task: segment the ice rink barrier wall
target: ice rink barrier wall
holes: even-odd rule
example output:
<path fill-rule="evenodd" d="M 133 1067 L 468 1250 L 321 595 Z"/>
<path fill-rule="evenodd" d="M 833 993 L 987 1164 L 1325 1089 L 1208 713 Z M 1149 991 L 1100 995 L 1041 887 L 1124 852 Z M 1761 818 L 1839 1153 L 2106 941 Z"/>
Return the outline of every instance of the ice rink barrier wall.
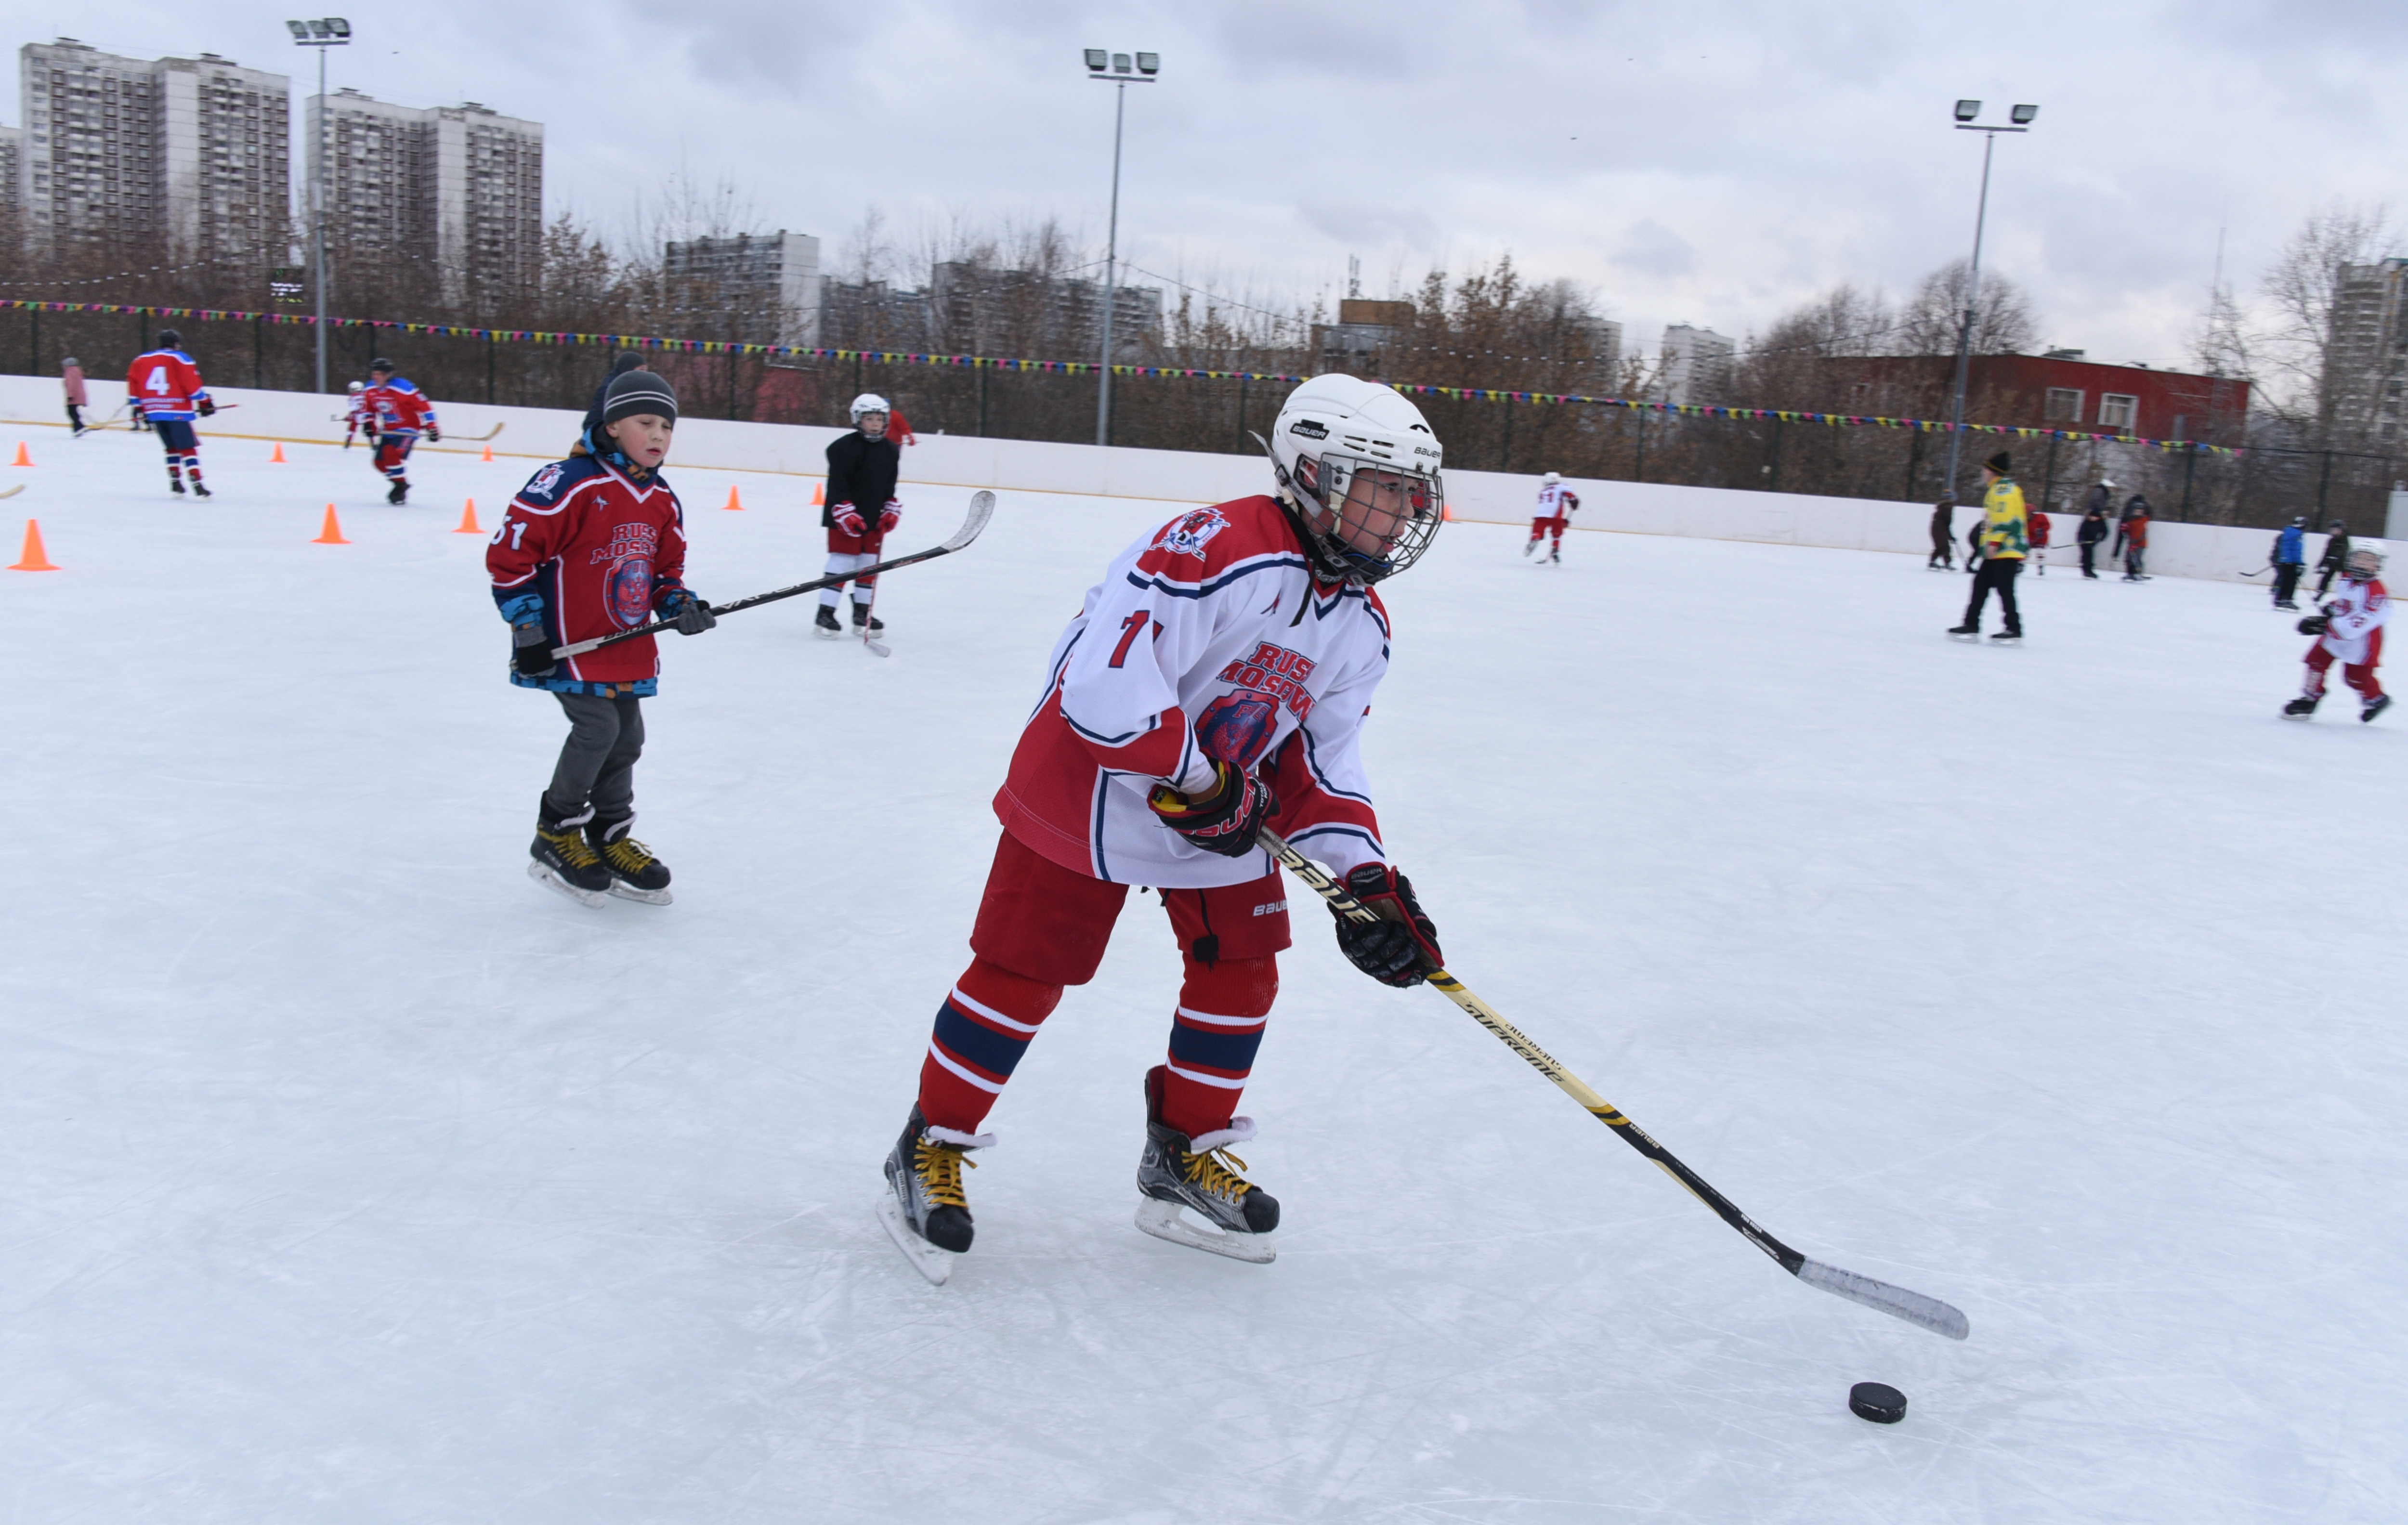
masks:
<path fill-rule="evenodd" d="M 1581 499 L 1577 531 L 1672 535 L 1925 555 L 1931 506 L 1926 504 L 1567 477 Z M 1260 457 L 922 434 L 903 458 L 903 483 L 920 483 L 1195 504 L 1268 491 L 1269 471 Z M 835 428 L 756 423 L 709 418 L 706 409 L 681 420 L 670 465 L 819 477 Z M 222 411 L 202 425 L 203 442 L 238 438 L 339 444 L 343 437 L 343 397 L 213 387 Z M 2238 581 L 2267 564 L 2271 530 L 2158 520 L 2152 524 L 2146 569 L 2155 575 Z M 567 410 L 490 406 L 437 400 L 446 441 L 422 449 L 478 451 L 483 446 L 466 437 L 508 425 L 493 444 L 497 457 L 556 460 L 575 438 L 580 415 Z M 1537 473 L 1447 472 L 1450 505 L 1458 519 L 1526 524 L 1538 484 Z M 0 423 L 64 429 L 62 394 L 55 378 L 0 376 Z M 122 383 L 93 380 L 87 417 L 106 417 L 124 400 Z M 2054 546 L 2070 543 L 2078 516 L 2052 515 Z M 1955 515 L 1958 551 L 1974 509 L 1963 505 Z M 2072 551 L 2059 549 L 2051 560 L 2071 563 Z"/>

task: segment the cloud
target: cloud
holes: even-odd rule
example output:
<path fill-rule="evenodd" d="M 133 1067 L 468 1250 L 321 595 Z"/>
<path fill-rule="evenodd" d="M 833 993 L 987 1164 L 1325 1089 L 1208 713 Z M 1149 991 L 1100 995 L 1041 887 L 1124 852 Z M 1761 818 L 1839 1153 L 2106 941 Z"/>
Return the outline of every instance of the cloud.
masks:
<path fill-rule="evenodd" d="M 1661 278 L 1690 276 L 1699 264 L 1696 249 L 1679 235 L 1650 217 L 1628 226 L 1612 259 L 1614 264 L 1641 274 Z"/>

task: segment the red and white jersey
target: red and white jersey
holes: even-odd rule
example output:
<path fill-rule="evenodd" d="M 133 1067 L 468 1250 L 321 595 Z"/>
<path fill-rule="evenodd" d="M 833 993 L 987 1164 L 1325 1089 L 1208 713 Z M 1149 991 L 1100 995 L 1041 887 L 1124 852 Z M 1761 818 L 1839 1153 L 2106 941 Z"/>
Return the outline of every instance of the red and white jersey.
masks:
<path fill-rule="evenodd" d="M 994 807 L 1008 832 L 1052 862 L 1098 879 L 1172 889 L 1234 885 L 1271 873 L 1275 861 L 1260 850 L 1234 859 L 1198 849 L 1164 825 L 1145 799 L 1159 781 L 1193 793 L 1211 788 L 1213 758 L 1259 771 L 1281 803 L 1270 828 L 1340 871 L 1386 859 L 1358 748 L 1360 728 L 1388 662 L 1388 617 L 1370 589 L 1317 580 L 1291 520 L 1270 496 L 1252 496 L 1189 512 L 1138 539 L 1114 560 L 1056 646 L 1044 692 L 1021 738 Z"/>
<path fill-rule="evenodd" d="M 1541 487 L 1535 517 L 1544 519 L 1566 518 L 1579 507 L 1579 500 L 1576 494 L 1565 484 L 1558 483 Z"/>
<path fill-rule="evenodd" d="M 194 361 L 180 349 L 162 349 L 141 354 L 132 363 L 127 378 L 128 399 L 146 420 L 191 420 L 195 417 L 198 403 L 208 396 Z"/>
<path fill-rule="evenodd" d="M 368 386 L 358 395 L 367 409 L 377 434 L 413 435 L 437 423 L 435 410 L 413 383 L 397 376 L 386 383 Z"/>
<path fill-rule="evenodd" d="M 2321 639 L 2323 646 L 2346 664 L 2365 664 L 2379 648 L 2377 638 L 2391 611 L 2387 591 L 2381 580 L 2355 581 L 2345 579 L 2324 606 L 2329 620 Z"/>
<path fill-rule="evenodd" d="M 546 636 L 557 646 L 616 634 L 651 621 L 667 593 L 681 587 L 686 547 L 681 504 L 658 473 L 643 484 L 588 455 L 539 468 L 513 501 L 490 539 L 486 558 L 496 604 L 516 622 L 524 594 L 539 595 Z M 657 677 L 655 638 L 647 634 L 564 660 L 560 670 L 571 680 L 601 684 L 629 683 Z"/>
<path fill-rule="evenodd" d="M 351 394 L 347 412 L 347 433 L 355 431 L 374 433 L 374 416 L 365 389 L 361 392 Z"/>

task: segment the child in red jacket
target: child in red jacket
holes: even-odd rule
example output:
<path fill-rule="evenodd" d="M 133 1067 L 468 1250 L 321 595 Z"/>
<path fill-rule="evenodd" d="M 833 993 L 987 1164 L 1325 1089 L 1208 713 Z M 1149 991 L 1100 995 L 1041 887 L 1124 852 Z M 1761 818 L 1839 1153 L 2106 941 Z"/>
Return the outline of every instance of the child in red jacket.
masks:
<path fill-rule="evenodd" d="M 658 660 L 653 637 L 642 635 L 574 657 L 554 658 L 554 648 L 638 627 L 659 616 L 689 636 L 713 627 L 715 616 L 681 581 L 686 544 L 681 503 L 660 474 L 677 420 L 677 400 L 667 381 L 652 372 L 631 371 L 610 383 L 602 415 L 567 460 L 541 467 L 513 501 L 488 546 L 494 600 L 513 630 L 513 684 L 552 691 L 572 727 L 540 805 L 529 877 L 587 905 L 599 905 L 610 893 L 652 904 L 669 904 L 670 871 L 628 834 L 634 818 L 632 771 L 645 740 L 639 701 L 657 690 Z"/>

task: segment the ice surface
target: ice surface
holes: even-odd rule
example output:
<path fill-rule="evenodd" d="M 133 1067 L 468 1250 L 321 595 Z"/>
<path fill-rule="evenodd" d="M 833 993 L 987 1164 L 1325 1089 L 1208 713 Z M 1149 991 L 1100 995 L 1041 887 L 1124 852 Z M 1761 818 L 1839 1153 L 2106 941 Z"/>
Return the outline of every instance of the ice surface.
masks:
<path fill-rule="evenodd" d="M 885 582 L 893 660 L 810 637 L 808 598 L 667 641 L 636 828 L 677 872 L 677 905 L 574 906 L 520 872 L 562 720 L 547 698 L 511 689 L 474 537 L 448 533 L 472 493 L 488 526 L 533 462 L 422 456 L 414 504 L 389 509 L 361 451 L 211 440 L 209 504 L 166 498 L 152 442 L 35 430 L 26 494 L 63 574 L 0 574 L 6 696 L 0 998 L 8 1044 L 0 1394 L 9 1519 L 122 1522 L 1283 1521 L 2378 1521 L 2403 1512 L 2402 781 L 2408 722 L 2280 721 L 2304 641 L 2247 586 L 2028 579 L 2024 648 L 1950 643 L 1966 582 L 1899 556 L 1576 534 L 1559 569 L 1525 563 L 1517 528 L 1457 524 L 1393 591 L 1397 662 L 1368 744 L 1388 832 L 1464 979 L 1753 1215 L 1808 1254 L 1951 1300 L 1973 1321 L 1961 1347 L 1797 1284 L 1434 993 L 1380 989 L 1345 967 L 1310 904 L 1246 1108 L 1264 1127 L 1247 1160 L 1284 1205 L 1278 1263 L 1254 1267 L 1158 1243 L 1131 1228 L 1143 1069 L 1161 1050 L 1177 972 L 1160 913 L 1135 901 L 1098 981 L 1066 999 L 1000 1106 L 970 1185 L 981 1241 L 947 1288 L 926 1286 L 870 1215 L 937 1003 L 957 971 L 996 828 L 986 807 L 1053 636 L 1108 553 L 1169 506 L 1007 493 L 979 546 Z M 695 587 L 720 599 L 811 576 L 823 553 L 806 481 L 689 474 Z M 967 494 L 906 489 L 905 548 L 949 534 Z M 1904 1390 L 1911 1417 L 1877 1430 L 1844 1406 L 1858 1379 Z M 331 499 L 355 545 L 309 545 Z"/>

